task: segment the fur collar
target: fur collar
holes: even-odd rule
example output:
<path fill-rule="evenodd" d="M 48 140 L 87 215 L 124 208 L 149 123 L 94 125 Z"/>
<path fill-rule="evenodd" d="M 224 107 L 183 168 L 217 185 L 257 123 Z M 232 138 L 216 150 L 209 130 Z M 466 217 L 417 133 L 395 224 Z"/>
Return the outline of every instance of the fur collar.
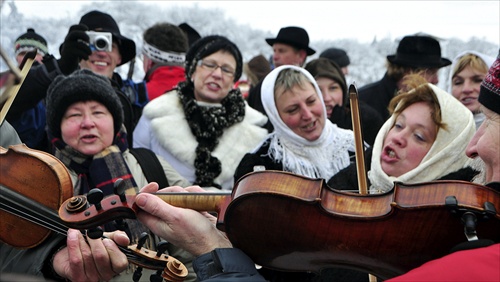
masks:
<path fill-rule="evenodd" d="M 151 122 L 151 127 L 153 134 L 164 148 L 182 162 L 192 165 L 194 170 L 194 162 L 196 155 L 195 151 L 198 145 L 198 143 L 191 131 L 185 117 L 182 105 L 175 90 L 155 99 L 155 103 L 149 103 L 144 109 L 143 113 Z M 248 106 L 245 101 L 245 117 L 243 121 L 225 129 L 223 134 L 219 140 L 219 144 L 212 153 L 221 162 L 222 168 L 221 174 L 215 180 L 216 183 L 221 184 L 229 179 L 233 177 L 235 170 L 243 156 L 254 149 L 267 135 L 267 130 L 261 127 L 267 122 L 267 117 Z"/>

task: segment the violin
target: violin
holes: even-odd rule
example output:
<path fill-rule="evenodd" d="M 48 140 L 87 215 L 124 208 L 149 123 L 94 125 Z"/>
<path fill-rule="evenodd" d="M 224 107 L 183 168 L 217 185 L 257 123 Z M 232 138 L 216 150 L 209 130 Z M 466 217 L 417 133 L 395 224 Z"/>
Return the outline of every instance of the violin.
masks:
<path fill-rule="evenodd" d="M 284 271 L 319 271 L 324 268 L 333 267 L 349 268 L 374 274 L 379 278 L 386 279 L 400 275 L 426 262 L 447 255 L 451 248 L 465 241 L 468 233 L 472 231 L 480 237 L 500 242 L 500 193 L 488 187 L 462 181 L 440 181 L 408 185 L 398 182 L 390 192 L 373 195 L 364 195 L 332 189 L 321 179 L 313 179 L 281 171 L 254 171 L 242 177 L 236 184 L 231 194 L 215 193 L 155 193 L 159 197 L 171 205 L 203 211 L 214 211 L 218 213 L 217 227 L 225 232 L 234 246 L 241 249 L 258 264 L 273 269 Z M 94 205 L 77 207 L 81 196 L 70 198 L 59 209 L 60 218 L 71 228 L 90 228 L 96 224 L 102 224 L 113 218 L 134 218 L 139 208 L 134 203 L 135 195 L 111 195 Z"/>
<path fill-rule="evenodd" d="M 73 188 L 70 176 L 64 164 L 50 154 L 29 148 L 23 144 L 11 146 L 7 149 L 0 147 L 0 215 L 2 219 L 0 223 L 0 241 L 17 248 L 26 249 L 35 247 L 42 243 L 53 232 L 66 236 L 69 227 L 60 219 L 57 212 L 62 203 L 73 195 Z M 187 268 L 175 258 L 162 254 L 165 248 L 159 248 L 159 252 L 154 252 L 142 247 L 147 237 L 145 236 L 137 244 L 126 247 L 118 246 L 127 257 L 128 261 L 140 267 L 160 271 L 162 277 L 169 281 L 183 281 L 187 274 Z M 98 233 L 97 237 L 103 235 Z"/>

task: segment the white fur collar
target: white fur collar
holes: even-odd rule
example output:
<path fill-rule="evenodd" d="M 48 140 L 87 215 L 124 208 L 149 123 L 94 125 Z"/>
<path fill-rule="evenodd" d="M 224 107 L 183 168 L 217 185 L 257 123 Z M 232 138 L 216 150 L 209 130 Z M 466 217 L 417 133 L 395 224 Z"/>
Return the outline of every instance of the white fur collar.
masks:
<path fill-rule="evenodd" d="M 181 103 L 176 92 L 170 92 L 155 99 L 153 103 L 149 103 L 144 109 L 143 113 L 151 122 L 151 128 L 155 137 L 163 147 L 178 159 L 185 163 L 193 165 L 196 156 L 195 151 L 198 144 L 187 123 Z M 212 155 L 218 158 L 222 166 L 222 172 L 214 181 L 220 184 L 233 178 L 235 170 L 244 155 L 254 149 L 267 135 L 267 130 L 261 127 L 267 122 L 267 117 L 248 106 L 245 101 L 246 106 L 245 111 L 245 117 L 243 121 L 225 129 L 218 145 L 212 153 Z"/>

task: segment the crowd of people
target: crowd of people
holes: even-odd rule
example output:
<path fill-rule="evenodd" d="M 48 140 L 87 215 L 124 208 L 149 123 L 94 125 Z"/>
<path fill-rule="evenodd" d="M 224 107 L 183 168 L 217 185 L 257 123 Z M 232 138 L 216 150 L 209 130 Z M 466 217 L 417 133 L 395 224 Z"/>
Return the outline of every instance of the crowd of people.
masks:
<path fill-rule="evenodd" d="M 500 55 L 496 59 L 468 49 L 452 60 L 442 57 L 439 41 L 428 35 L 408 35 L 401 40 L 395 54 L 387 55 L 387 71 L 381 80 L 359 87 L 359 117 L 365 139 L 356 141 L 350 99 L 346 76 L 351 62 L 346 50 L 333 47 L 322 51 L 318 59 L 306 60 L 317 51 L 309 47 L 309 36 L 305 29 L 295 26 L 282 27 L 275 38 L 265 38 L 273 52 L 271 60 L 260 54 L 245 62 L 239 48 L 229 38 L 216 34 L 201 35 L 187 23 L 158 22 L 143 32 L 142 61 L 146 77 L 140 82 L 120 77 L 115 68 L 136 59 L 136 43 L 120 32 L 119 26 L 110 14 L 96 9 L 83 15 L 78 24 L 72 25 L 60 47 L 60 59 L 49 53 L 46 40 L 31 27 L 15 41 L 16 63 L 21 67 L 26 52 L 37 51 L 36 62 L 29 71 L 0 129 L 0 147 L 24 143 L 30 148 L 47 152 L 62 162 L 70 175 L 74 195 L 85 195 L 94 188 L 100 189 L 104 197 L 114 193 L 116 179 L 122 179 L 138 208 L 137 220 L 130 219 L 104 224 L 105 239 L 91 239 L 78 230 L 69 229 L 66 236 L 53 234 L 41 244 L 29 249 L 18 249 L 0 242 L 0 281 L 23 274 L 58 281 L 149 281 L 150 272 L 139 278 L 132 274 L 135 268 L 117 247 L 137 242 L 144 232 L 150 236 L 150 249 L 165 239 L 168 243 L 166 253 L 182 262 L 189 271 L 186 281 L 368 281 L 370 273 L 335 264 L 321 273 L 284 271 L 263 266 L 259 269 L 247 254 L 237 248 L 216 225 L 217 218 L 211 213 L 173 206 L 154 195 L 156 191 L 193 193 L 230 192 L 241 178 L 251 172 L 264 170 L 283 171 L 314 179 L 324 179 L 328 190 L 359 191 L 359 161 L 366 161 L 369 195 L 383 194 L 393 190 L 395 181 L 410 184 L 440 180 L 459 180 L 478 183 L 500 196 Z M 500 241 L 498 237 L 480 246 L 474 244 L 429 262 L 390 281 L 451 281 L 457 278 L 478 281 L 498 281 L 500 277 Z M 437 88 L 438 70 L 451 65 L 450 90 Z M 250 89 L 246 98 L 237 86 L 244 74 L 249 80 Z"/>

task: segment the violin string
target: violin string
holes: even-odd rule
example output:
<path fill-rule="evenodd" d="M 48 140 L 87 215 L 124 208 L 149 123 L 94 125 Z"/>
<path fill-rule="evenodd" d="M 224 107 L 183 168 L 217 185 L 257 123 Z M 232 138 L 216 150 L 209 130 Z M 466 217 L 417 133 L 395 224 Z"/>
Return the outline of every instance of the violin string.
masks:
<path fill-rule="evenodd" d="M 69 229 L 61 220 L 57 213 L 38 203 L 30 199 L 0 185 L 0 206 L 0 210 L 7 212 L 46 228 L 59 234 L 67 237 L 67 230 Z M 131 250 L 122 246 L 117 245 L 121 251 L 125 254 L 128 259 L 137 261 L 137 256 L 133 254 Z"/>

